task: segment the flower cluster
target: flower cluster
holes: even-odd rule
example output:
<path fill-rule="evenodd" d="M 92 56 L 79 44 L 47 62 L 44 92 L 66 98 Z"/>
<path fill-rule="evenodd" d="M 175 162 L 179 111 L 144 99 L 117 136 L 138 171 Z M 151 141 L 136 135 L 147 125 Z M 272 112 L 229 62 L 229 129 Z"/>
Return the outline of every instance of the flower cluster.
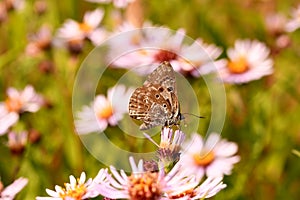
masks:
<path fill-rule="evenodd" d="M 13 153 L 21 153 L 26 145 L 28 133 L 27 131 L 17 132 L 11 130 L 14 125 L 18 122 L 23 114 L 27 112 L 33 113 L 38 111 L 45 103 L 44 99 L 41 95 L 36 93 L 34 89 L 30 84 L 23 89 L 25 90 L 20 91 L 12 87 L 7 89 L 7 97 L 4 101 L 0 102 L 0 135 L 8 134 L 8 145 Z"/>
<path fill-rule="evenodd" d="M 4 188 L 4 187 L 1 181 L 0 182 L 0 199 L 3 200 L 11 200 L 15 199 L 15 196 L 27 185 L 28 181 L 28 179 L 22 177 L 17 179 L 13 182 L 13 183 Z"/>
<path fill-rule="evenodd" d="M 161 140 L 158 146 L 151 137 L 145 134 L 145 136 L 156 144 L 158 148 L 157 153 L 157 160 L 147 161 L 141 160 L 136 164 L 133 157 L 129 157 L 132 172 L 127 173 L 123 170 L 118 171 L 114 166 L 110 166 L 109 169 L 101 169 L 95 178 L 86 180 L 86 176 L 83 172 L 77 181 L 73 176 L 70 176 L 70 183 L 66 183 L 64 188 L 55 185 L 55 191 L 47 189 L 46 192 L 51 197 L 37 197 L 36 200 L 42 200 L 59 199 L 63 200 L 68 199 L 86 199 L 101 196 L 107 199 L 127 199 L 134 200 L 143 199 L 156 200 L 179 199 L 199 199 L 208 198 L 213 196 L 226 187 L 222 181 L 224 175 L 230 175 L 234 164 L 239 161 L 239 156 L 235 155 L 237 151 L 237 144 L 220 138 L 219 134 L 214 133 L 210 134 L 209 138 L 204 142 L 200 135 L 195 133 L 192 139 L 184 144 L 185 135 L 182 131 L 176 130 L 173 134 L 173 130 L 169 128 L 164 128 L 161 133 Z M 186 147 L 184 152 L 182 145 Z"/>

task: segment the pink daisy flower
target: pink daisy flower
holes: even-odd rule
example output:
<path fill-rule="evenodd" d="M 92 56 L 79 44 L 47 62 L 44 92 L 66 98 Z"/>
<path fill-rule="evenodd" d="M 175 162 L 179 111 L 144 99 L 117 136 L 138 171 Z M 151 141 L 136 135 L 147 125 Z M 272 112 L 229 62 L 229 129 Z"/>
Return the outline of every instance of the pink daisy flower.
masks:
<path fill-rule="evenodd" d="M 222 50 L 214 45 L 209 45 L 203 42 L 202 39 L 198 39 L 191 44 L 186 44 L 184 41 L 187 37 L 184 30 L 180 29 L 174 33 L 173 33 L 167 28 L 152 27 L 134 31 L 131 32 L 134 37 L 127 33 L 123 34 L 130 37 L 124 37 L 120 42 L 126 44 L 131 44 L 128 49 L 136 49 L 132 52 L 125 52 L 126 54 L 116 60 L 113 65 L 123 68 L 132 68 L 133 66 L 150 65 L 136 70 L 141 74 L 147 74 L 153 71 L 156 65 L 164 61 L 169 61 L 175 71 L 185 74 L 189 73 L 195 76 L 199 76 L 201 74 L 209 73 L 211 70 L 207 70 L 207 66 L 213 66 L 217 64 L 213 61 L 220 56 Z M 112 52 L 117 46 L 112 46 Z M 132 38 L 136 38 L 139 40 L 132 40 Z M 140 31 L 139 35 L 135 34 Z"/>
<path fill-rule="evenodd" d="M 118 85 L 108 90 L 107 97 L 103 95 L 99 95 L 95 97 L 95 99 L 90 106 L 84 106 L 82 110 L 77 113 L 77 119 L 75 122 L 76 129 L 79 134 L 86 134 L 98 131 L 104 131 L 108 125 L 114 126 L 122 119 L 124 114 L 128 112 L 128 105 L 130 96 L 133 91 L 132 87 L 128 89 L 123 85 Z"/>
<path fill-rule="evenodd" d="M 5 133 L 9 128 L 10 127 L 17 122 L 19 118 L 19 114 L 23 113 L 24 112 L 37 112 L 44 103 L 44 100 L 42 96 L 36 93 L 33 87 L 29 85 L 24 88 L 24 90 L 20 91 L 14 88 L 8 88 L 7 93 L 7 98 L 4 102 L 0 102 L 0 135 Z"/>
<path fill-rule="evenodd" d="M 28 181 L 28 179 L 22 177 L 17 179 L 14 182 L 8 186 L 4 188 L 3 187 L 3 186 L 0 180 L 0 199 L 7 200 L 14 200 L 17 193 L 18 193 L 27 185 Z"/>
<path fill-rule="evenodd" d="M 292 9 L 291 14 L 291 19 L 288 20 L 286 24 L 285 29 L 288 32 L 293 32 L 299 28 L 300 28 L 300 5 L 298 5 L 297 8 Z"/>
<path fill-rule="evenodd" d="M 84 39 L 89 39 L 94 45 L 98 45 L 105 39 L 106 35 L 104 29 L 98 27 L 102 20 L 104 15 L 104 11 L 100 9 L 96 9 L 96 10 L 85 13 L 84 17 L 82 22 L 78 22 L 74 20 L 70 19 L 67 20 L 57 32 L 55 43 L 58 46 L 65 46 L 65 45 L 70 48 L 74 47 L 76 47 L 84 45 L 82 44 Z"/>
<path fill-rule="evenodd" d="M 163 167 L 157 172 L 145 172 L 143 168 L 143 162 L 141 159 L 137 166 L 132 157 L 129 158 L 132 169 L 131 175 L 127 175 L 122 169 L 119 173 L 112 165 L 110 168 L 112 175 L 108 174 L 105 175 L 102 173 L 94 179 L 97 190 L 104 197 L 112 199 L 129 199 L 133 200 L 146 199 L 156 200 L 179 199 L 192 199 L 207 198 L 213 196 L 222 189 L 226 187 L 222 182 L 222 178 L 209 178 L 199 185 L 199 182 L 196 182 L 193 176 L 188 177 L 181 173 L 180 172 L 180 165 L 176 165 L 166 174 Z"/>
<path fill-rule="evenodd" d="M 197 178 L 197 180 L 201 180 L 204 175 L 208 177 L 219 177 L 225 175 L 230 175 L 234 164 L 240 161 L 240 156 L 235 155 L 238 149 L 237 143 L 229 142 L 225 139 L 221 139 L 219 134 L 215 133 L 211 133 L 205 142 L 199 134 L 193 134 L 191 141 L 187 142 L 185 147 L 186 151 L 182 153 L 179 163 L 184 166 L 183 171 L 187 174 L 194 174 Z"/>
<path fill-rule="evenodd" d="M 269 57 L 270 51 L 265 44 L 255 40 L 254 41 L 248 40 L 236 40 L 234 48 L 228 49 L 227 53 L 229 58 L 228 62 L 221 67 L 219 67 L 219 73 L 221 78 L 224 82 L 240 84 L 245 83 L 262 78 L 264 76 L 269 75 L 273 73 L 273 60 Z"/>

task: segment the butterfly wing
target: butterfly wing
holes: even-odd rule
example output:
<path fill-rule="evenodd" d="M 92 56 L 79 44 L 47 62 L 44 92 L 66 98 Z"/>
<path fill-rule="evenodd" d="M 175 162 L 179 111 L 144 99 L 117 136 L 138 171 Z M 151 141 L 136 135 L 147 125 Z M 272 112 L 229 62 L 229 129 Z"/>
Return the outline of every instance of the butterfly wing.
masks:
<path fill-rule="evenodd" d="M 164 126 L 172 114 L 171 111 L 172 108 L 171 101 L 167 99 L 165 99 L 161 91 L 164 87 L 157 85 L 150 84 L 146 87 L 144 86 L 136 89 L 132 95 L 129 102 L 129 114 L 132 118 L 143 121 L 143 123 L 140 127 L 141 130 L 144 130 L 160 125 Z"/>
<path fill-rule="evenodd" d="M 174 92 L 176 95 L 176 84 L 175 73 L 172 67 L 169 62 L 165 61 L 159 65 L 147 78 L 148 79 L 144 82 L 144 86 L 151 84 L 160 85 L 168 89 L 169 92 Z"/>

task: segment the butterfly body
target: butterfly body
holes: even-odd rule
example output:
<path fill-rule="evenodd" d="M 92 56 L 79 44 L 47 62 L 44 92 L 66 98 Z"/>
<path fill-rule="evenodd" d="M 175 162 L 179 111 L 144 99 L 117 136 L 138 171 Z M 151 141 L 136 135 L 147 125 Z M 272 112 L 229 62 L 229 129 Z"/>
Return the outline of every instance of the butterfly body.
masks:
<path fill-rule="evenodd" d="M 156 68 L 148 77 L 144 83 L 142 87 L 137 88 L 132 95 L 129 102 L 129 114 L 132 118 L 143 121 L 143 123 L 140 127 L 140 130 L 144 130 L 149 129 L 156 126 L 164 126 L 179 125 L 179 123 L 182 118 L 180 111 L 180 107 L 177 96 L 175 77 L 175 73 L 171 65 L 167 62 L 164 62 Z"/>

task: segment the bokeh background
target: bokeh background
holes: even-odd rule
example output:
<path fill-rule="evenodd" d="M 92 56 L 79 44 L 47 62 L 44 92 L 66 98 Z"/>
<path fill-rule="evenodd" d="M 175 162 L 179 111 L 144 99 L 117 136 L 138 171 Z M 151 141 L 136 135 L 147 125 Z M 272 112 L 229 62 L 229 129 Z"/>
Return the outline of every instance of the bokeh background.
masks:
<path fill-rule="evenodd" d="M 0 137 L 0 173 L 2 184 L 7 185 L 20 176 L 28 178 L 30 182 L 15 199 L 22 200 L 31 200 L 38 196 L 46 196 L 45 188 L 53 189 L 56 184 L 61 185 L 68 180 L 69 175 L 79 176 L 84 170 L 88 177 L 94 177 L 103 165 L 86 150 L 74 129 L 72 106 L 72 92 L 76 73 L 84 59 L 95 46 L 87 41 L 80 53 L 72 54 L 65 48 L 53 45 L 32 56 L 25 52 L 32 35 L 38 31 L 41 26 L 46 25 L 51 29 L 51 41 L 57 30 L 67 18 L 81 21 L 85 12 L 99 7 L 105 10 L 104 20 L 100 23 L 110 31 L 115 31 L 120 19 L 134 20 L 137 24 L 144 20 L 176 30 L 184 27 L 187 35 L 193 38 L 201 37 L 205 41 L 226 49 L 233 46 L 235 40 L 242 38 L 256 39 L 265 43 L 271 50 L 271 56 L 274 61 L 274 73 L 259 80 L 239 85 L 225 84 L 227 102 L 226 119 L 221 136 L 238 144 L 241 160 L 235 167 L 232 174 L 223 178 L 228 187 L 219 193 L 214 199 L 300 199 L 300 159 L 296 150 L 300 150 L 300 86 L 299 60 L 300 52 L 300 31 L 286 33 L 283 44 L 278 39 L 283 34 L 272 31 L 266 21 L 267 16 L 280 13 L 288 18 L 291 14 L 291 9 L 297 6 L 298 1 L 252 0 L 241 1 L 235 0 L 196 0 L 140 1 L 140 9 L 124 8 L 115 8 L 113 4 L 97 4 L 79 0 L 26 0 L 21 9 L 9 9 L 6 14 L 0 16 L 0 102 L 6 99 L 6 88 L 11 87 L 22 89 L 30 83 L 38 93 L 46 98 L 48 104 L 37 112 L 22 115 L 21 120 L 15 125 L 14 130 L 34 130 L 40 139 L 26 143 L 24 151 L 13 154 L 7 144 L 8 139 L 5 135 Z M 115 69 L 107 72 L 105 84 L 98 88 L 100 93 L 106 94 L 107 89 L 124 73 L 124 69 Z M 108 128 L 109 137 L 121 146 L 127 147 L 132 150 L 137 145 L 132 141 L 123 145 L 125 135 L 120 139 L 119 133 L 112 127 Z M 204 88 L 197 93 L 203 111 L 208 110 L 210 98 Z M 203 80 L 189 77 L 193 87 L 205 88 Z M 204 128 L 210 120 L 203 120 Z M 220 57 L 226 57 L 225 50 Z M 151 149 L 151 145 L 145 147 Z"/>

